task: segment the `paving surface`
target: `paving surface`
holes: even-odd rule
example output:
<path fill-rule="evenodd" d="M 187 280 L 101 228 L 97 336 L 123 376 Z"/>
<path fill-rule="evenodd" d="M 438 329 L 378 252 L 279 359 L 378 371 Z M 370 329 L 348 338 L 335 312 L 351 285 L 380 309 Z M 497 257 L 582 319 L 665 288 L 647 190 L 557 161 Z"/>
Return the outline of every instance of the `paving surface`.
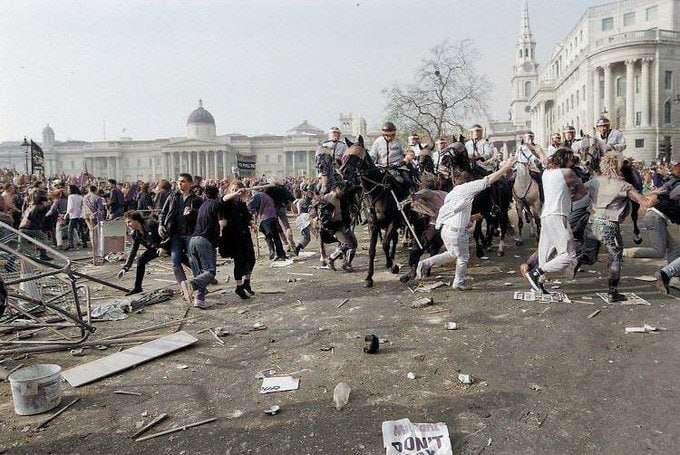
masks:
<path fill-rule="evenodd" d="M 381 422 L 407 417 L 414 422 L 446 422 L 456 454 L 679 453 L 680 431 L 678 390 L 680 331 L 680 312 L 676 296 L 658 296 L 652 283 L 635 279 L 653 274 L 660 260 L 624 259 L 622 291 L 637 293 L 652 305 L 606 305 L 593 294 L 606 289 L 605 257 L 574 281 L 561 276 L 552 277 L 574 302 L 549 304 L 513 300 L 513 291 L 528 291 L 528 285 L 517 273 L 518 257 L 527 255 L 532 242 L 523 247 L 509 247 L 505 257 L 479 261 L 470 271 L 472 289 L 457 293 L 446 287 L 416 295 L 394 275 L 383 271 L 380 256 L 373 290 L 362 287 L 367 253 L 361 250 L 354 274 L 318 270 L 318 256 L 278 270 L 259 260 L 253 282 L 254 290 L 280 290 L 280 294 L 259 294 L 245 302 L 233 295 L 233 280 L 224 283 L 232 268 L 228 263 L 219 268 L 218 282 L 207 300 L 216 304 L 211 310 L 188 309 L 188 315 L 198 318 L 180 327 L 200 339 L 196 345 L 77 389 L 64 385 L 64 403 L 78 396 L 82 399 L 41 431 L 32 430 L 46 415 L 21 417 L 14 414 L 9 384 L 0 383 L 0 445 L 6 453 L 103 454 L 173 453 L 187 454 L 382 454 Z M 94 339 L 185 316 L 187 309 L 178 297 L 117 322 L 100 322 Z M 257 371 L 271 369 L 300 378 L 300 390 L 260 395 Z M 170 415 L 149 433 L 217 416 L 216 422 L 138 443 L 130 435 L 161 413 Z M 117 347 L 102 351 L 89 348 L 83 358 L 63 353 L 32 355 L 21 363 L 57 363 L 66 368 L 114 353 Z M 145 281 L 146 290 L 170 285 L 171 273 L 166 260 L 158 262 Z M 349 404 L 339 412 L 331 400 L 336 383 L 347 382 L 352 388 Z M 375 334 L 384 341 L 377 356 L 362 352 L 366 334 Z M 624 334 L 624 328 L 647 323 L 668 329 L 654 334 Z M 221 326 L 233 333 L 218 341 L 203 328 Z M 97 303 L 104 303 L 117 294 L 93 285 Z M 431 296 L 435 305 L 412 310 L 413 299 Z M 99 268 L 97 274 L 115 280 L 116 264 Z M 435 270 L 429 282 L 452 277 L 452 269 Z M 282 408 L 277 416 L 268 416 L 262 412 L 275 403 Z M 472 386 L 459 383 L 458 372 L 474 377 Z M 141 396 L 113 394 L 114 389 L 140 392 Z M 159 336 L 175 331 L 176 326 L 150 332 Z M 459 330 L 445 330 L 448 321 L 458 322 Z M 255 323 L 265 324 L 266 330 L 248 331 Z"/>

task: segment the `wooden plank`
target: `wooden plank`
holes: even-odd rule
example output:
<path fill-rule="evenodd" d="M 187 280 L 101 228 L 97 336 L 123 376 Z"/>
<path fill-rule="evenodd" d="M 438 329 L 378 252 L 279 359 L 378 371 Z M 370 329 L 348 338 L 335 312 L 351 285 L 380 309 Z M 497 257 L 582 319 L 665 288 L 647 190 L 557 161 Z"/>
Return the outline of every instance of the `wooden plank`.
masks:
<path fill-rule="evenodd" d="M 185 332 L 181 331 L 131 348 L 64 371 L 61 376 L 74 387 L 78 387 L 111 375 L 190 345 L 198 341 L 197 339 Z"/>

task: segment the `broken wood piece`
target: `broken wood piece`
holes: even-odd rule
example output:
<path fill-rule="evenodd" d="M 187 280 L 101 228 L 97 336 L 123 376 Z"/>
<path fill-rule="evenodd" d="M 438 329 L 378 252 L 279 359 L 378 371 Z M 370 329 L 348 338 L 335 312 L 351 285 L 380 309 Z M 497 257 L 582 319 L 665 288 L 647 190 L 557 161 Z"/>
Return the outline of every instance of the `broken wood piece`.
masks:
<path fill-rule="evenodd" d="M 592 318 L 598 315 L 598 314 L 602 311 L 598 309 L 587 316 L 588 319 Z"/>
<path fill-rule="evenodd" d="M 339 308 L 346 304 L 349 300 L 349 298 L 346 298 L 335 307 L 338 308 Z"/>
<path fill-rule="evenodd" d="M 225 346 L 225 344 L 218 336 L 213 330 L 209 330 L 209 332 L 216 340 L 220 345 Z"/>
<path fill-rule="evenodd" d="M 171 428 L 171 429 L 149 435 L 137 439 L 134 441 L 138 442 L 158 437 L 164 435 L 180 431 L 183 431 L 187 429 L 215 421 L 218 419 L 216 418 L 211 418 L 205 420 L 186 425 L 178 427 Z"/>
<path fill-rule="evenodd" d="M 49 417 L 36 426 L 36 429 L 39 429 L 45 426 L 74 404 L 80 400 L 80 398 L 76 398 L 75 400 L 71 401 L 71 402 Z"/>
<path fill-rule="evenodd" d="M 143 344 L 72 368 L 63 372 L 62 377 L 68 381 L 74 388 L 100 379 L 161 356 L 188 346 L 199 340 L 185 332 L 181 331 L 170 335 L 165 336 Z"/>
<path fill-rule="evenodd" d="M 165 413 L 162 413 L 146 425 L 140 429 L 131 436 L 133 439 L 138 437 L 145 432 L 169 416 Z"/>
<path fill-rule="evenodd" d="M 420 298 L 415 301 L 411 304 L 411 308 L 417 309 L 432 305 L 434 301 L 430 298 Z"/>
<path fill-rule="evenodd" d="M 113 393 L 116 394 L 131 395 L 138 396 L 142 396 L 142 393 L 129 391 L 121 390 L 114 390 Z"/>

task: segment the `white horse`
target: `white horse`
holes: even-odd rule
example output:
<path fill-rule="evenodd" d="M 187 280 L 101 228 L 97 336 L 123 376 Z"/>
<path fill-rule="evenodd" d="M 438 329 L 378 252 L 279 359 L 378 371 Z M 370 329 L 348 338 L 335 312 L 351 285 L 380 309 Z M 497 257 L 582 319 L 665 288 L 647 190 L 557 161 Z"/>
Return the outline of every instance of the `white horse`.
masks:
<path fill-rule="evenodd" d="M 516 208 L 518 221 L 518 236 L 515 240 L 516 245 L 522 244 L 522 229 L 525 221 L 529 224 L 533 218 L 534 223 L 532 227 L 533 233 L 537 238 L 540 232 L 540 216 L 542 205 L 540 194 L 539 185 L 531 176 L 528 163 L 522 163 L 518 162 L 516 165 L 516 175 L 512 190 Z"/>

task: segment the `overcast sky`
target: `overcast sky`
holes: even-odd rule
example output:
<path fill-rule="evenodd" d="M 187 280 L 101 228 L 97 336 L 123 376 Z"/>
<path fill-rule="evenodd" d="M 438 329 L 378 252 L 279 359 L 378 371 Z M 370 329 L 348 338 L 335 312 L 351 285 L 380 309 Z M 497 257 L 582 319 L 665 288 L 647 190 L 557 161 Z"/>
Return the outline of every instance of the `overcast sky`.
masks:
<path fill-rule="evenodd" d="M 136 140 L 184 135 L 186 118 L 201 97 L 216 120 L 218 134 L 237 132 L 248 134 L 282 133 L 305 119 L 324 130 L 336 124 L 339 112 L 361 113 L 372 128 L 383 120 L 385 102 L 382 90 L 396 83 L 410 81 L 422 55 L 441 40 L 473 39 L 480 53 L 478 69 L 494 83 L 494 92 L 488 95 L 490 110 L 497 118 L 507 118 L 511 69 L 523 0 L 439 0 L 263 1 L 88 0 L 80 2 L 66 1 L 0 0 L 0 141 L 21 139 L 25 135 L 39 139 L 43 125 L 51 123 L 58 139 L 101 140 L 105 121 L 107 139 L 119 138 L 123 129 Z M 590 0 L 529 0 L 531 24 L 537 43 L 539 64 L 545 60 L 560 39 L 567 34 L 588 6 L 601 2 Z"/>

